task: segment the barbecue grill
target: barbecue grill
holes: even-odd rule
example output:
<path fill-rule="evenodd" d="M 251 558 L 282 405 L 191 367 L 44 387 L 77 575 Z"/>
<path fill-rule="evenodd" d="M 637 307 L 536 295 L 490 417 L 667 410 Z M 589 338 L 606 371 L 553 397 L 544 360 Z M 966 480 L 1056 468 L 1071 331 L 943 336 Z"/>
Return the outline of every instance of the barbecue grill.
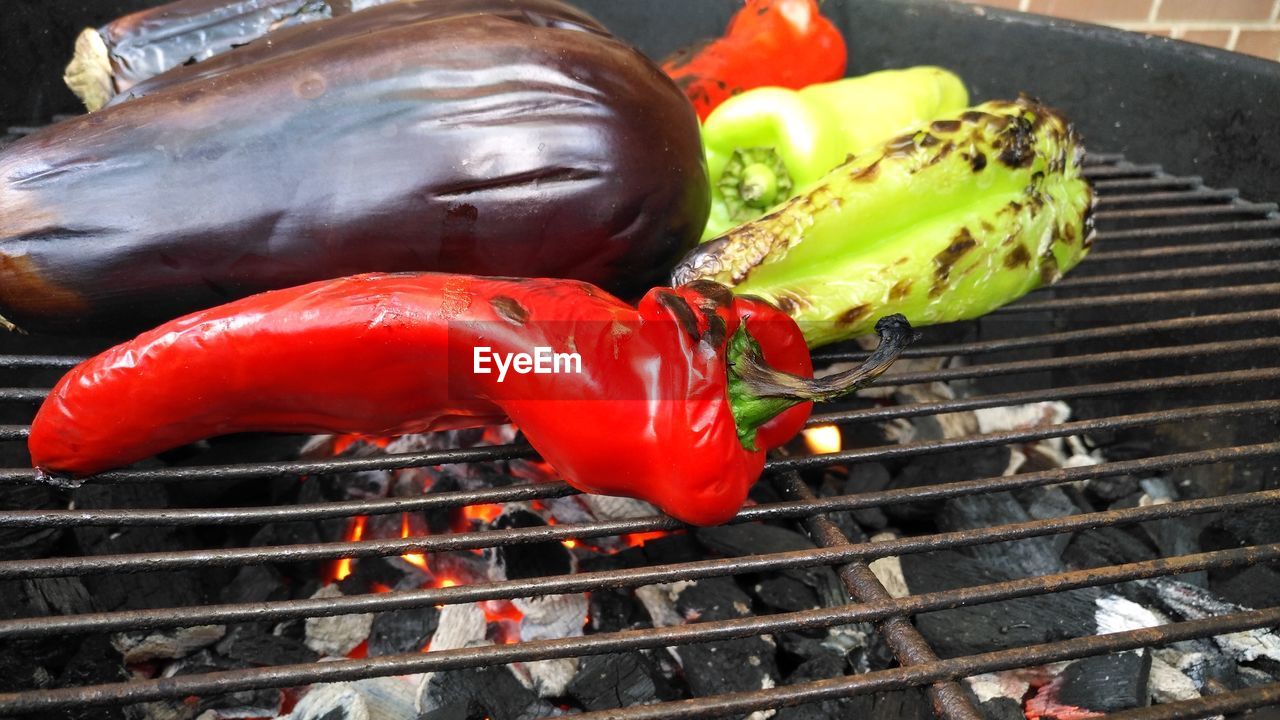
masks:
<path fill-rule="evenodd" d="M 858 401 L 818 407 L 809 425 L 844 427 L 849 444 L 837 452 L 813 455 L 796 446 L 769 460 L 758 497 L 732 523 L 789 525 L 806 532 L 815 547 L 729 557 L 698 557 L 565 574 L 338 596 L 82 611 L 57 607 L 26 617 L 0 611 L 0 657 L 24 642 L 246 622 L 271 623 L 497 600 L 611 590 L 820 567 L 836 569 L 846 597 L 826 606 L 566 637 L 318 662 L 295 662 L 152 678 L 94 680 L 0 693 L 0 717 L 92 716 L 114 706 L 363 679 L 700 644 L 870 623 L 897 663 L 841 676 L 586 713 L 586 717 L 675 718 L 730 716 L 907 688 L 924 688 L 937 718 L 982 719 L 985 711 L 963 678 L 1280 626 L 1280 606 L 1251 607 L 1117 632 L 1047 637 L 1043 642 L 978 652 L 942 652 L 921 631 L 920 619 L 943 610 L 1024 599 L 1034 608 L 1074 590 L 1203 573 L 1222 574 L 1280 562 L 1280 368 L 1276 330 L 1280 322 L 1280 220 L 1275 203 L 1245 201 L 1280 197 L 1279 109 L 1280 66 L 1125 33 L 995 11 L 931 3 L 863 2 L 828 5 L 849 32 L 855 72 L 929 61 L 953 67 L 971 82 L 977 99 L 1033 88 L 1081 123 L 1091 149 L 1085 173 L 1098 191 L 1096 247 L 1063 281 L 975 322 L 923 329 L 924 339 L 903 357 L 922 362 L 893 369 L 877 385 L 903 388 L 941 382 L 966 389 L 953 397 L 911 402 Z M 36 501 L 31 509 L 0 509 L 0 582 L 37 594 L 35 580 L 214 569 L 480 550 L 680 530 L 678 522 L 655 516 L 403 537 L 255 545 L 246 540 L 254 529 L 270 523 L 337 521 L 567 497 L 574 491 L 556 482 L 301 504 L 263 505 L 234 489 L 311 477 L 426 466 L 488 466 L 535 456 L 522 442 L 365 457 L 291 459 L 280 439 L 245 438 L 90 479 L 86 486 L 113 483 L 161 493 L 167 488 L 194 488 L 183 505 L 156 507 L 66 507 L 70 491 L 38 486 L 21 453 L 28 423 L 51 383 L 101 340 L 0 339 L 0 417 L 1 488 Z M 1071 538 L 1097 529 L 1127 531 L 1162 521 L 1212 528 L 1228 517 L 1249 518 L 1251 533 L 1237 543 L 1205 539 L 1190 552 L 1005 579 L 907 594 L 891 593 L 871 566 L 877 560 Z M 869 541 L 840 520 L 854 511 L 908 507 L 1056 486 L 1076 498 L 1086 482 L 1160 476 L 1185 491 L 1176 499 L 1105 508 L 1082 502 L 1075 512 Z M 920 484 L 828 494 L 814 490 L 827 470 L 936 457 L 963 462 L 975 452 L 1070 436 L 1106 460 L 950 481 L 932 475 Z M 608 24 L 656 55 L 723 25 L 728 3 L 609 3 L 581 3 Z M 899 442 L 862 442 L 866 428 L 1046 401 L 1067 401 L 1070 421 Z M 85 529 L 175 528 L 193 537 L 231 539 L 206 549 L 67 554 L 59 536 Z M 1116 719 L 1200 718 L 1280 704 L 1280 682 L 1271 681 L 1114 713 Z M 853 344 L 819 352 L 818 365 L 860 360 L 866 354 Z M 1145 129 L 1132 126 L 1149 106 L 1162 108 Z M 1172 87 L 1188 102 L 1170 102 Z"/>

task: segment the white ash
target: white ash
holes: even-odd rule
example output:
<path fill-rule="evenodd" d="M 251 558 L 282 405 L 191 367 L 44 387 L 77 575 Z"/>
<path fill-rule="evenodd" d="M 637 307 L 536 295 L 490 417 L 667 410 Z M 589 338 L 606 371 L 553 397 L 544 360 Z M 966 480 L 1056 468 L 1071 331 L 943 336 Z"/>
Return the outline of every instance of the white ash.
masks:
<path fill-rule="evenodd" d="M 322 656 L 339 657 L 344 656 L 367 639 L 371 631 L 374 615 L 369 613 L 323 617 L 310 617 L 305 620 L 305 645 Z M 335 584 L 329 584 L 322 587 L 311 596 L 314 599 L 342 597 L 343 593 Z"/>
<path fill-rule="evenodd" d="M 676 581 L 678 582 L 641 586 L 636 588 L 635 594 L 647 610 L 654 627 L 663 627 L 685 624 L 685 619 L 676 608 L 676 599 L 684 589 L 696 584 L 696 581 Z"/>
<path fill-rule="evenodd" d="M 543 502 L 552 517 L 560 524 L 586 524 L 595 520 L 595 516 L 583 500 L 588 495 L 571 495 L 565 497 L 544 499 Z"/>
<path fill-rule="evenodd" d="M 1098 634 L 1106 634 L 1160 626 L 1170 622 L 1167 617 L 1128 599 L 1117 595 L 1106 595 L 1095 600 L 1096 607 L 1095 618 Z"/>
<path fill-rule="evenodd" d="M 655 506 L 644 501 L 630 498 L 602 495 L 581 495 L 582 499 L 587 507 L 598 520 L 614 520 L 650 517 L 660 514 Z"/>
<path fill-rule="evenodd" d="M 527 642 L 539 640 L 581 636 L 586 622 L 589 602 L 585 593 L 513 599 L 512 603 L 523 615 L 520 626 L 521 641 Z M 511 669 L 521 683 L 541 697 L 555 697 L 563 695 L 577 673 L 579 662 L 576 657 L 512 664 Z"/>
<path fill-rule="evenodd" d="M 485 614 L 477 603 L 447 604 L 440 612 L 436 631 L 430 641 L 430 651 L 456 649 L 489 643 L 486 639 L 487 624 Z"/>
<path fill-rule="evenodd" d="M 881 424 L 881 428 L 887 440 L 893 443 L 902 444 L 908 444 L 914 442 L 917 438 L 917 431 L 915 426 L 909 421 L 903 418 L 895 418 Z"/>
<path fill-rule="evenodd" d="M 836 626 L 829 628 L 827 636 L 822 640 L 821 645 L 830 649 L 841 655 L 846 655 L 856 649 L 867 648 L 869 640 L 867 629 L 870 625 L 864 624 Z M 765 635 L 761 637 L 771 644 L 776 644 L 771 635 Z"/>
<path fill-rule="evenodd" d="M 192 627 L 144 632 L 123 632 L 114 634 L 111 638 L 111 645 L 121 653 L 126 663 L 136 663 L 159 659 L 180 659 L 199 649 L 215 643 L 225 635 L 226 627 L 222 625 L 205 625 Z"/>
<path fill-rule="evenodd" d="M 1018 448 L 1014 446 L 1009 447 L 1010 456 L 1009 463 L 1002 472 L 1002 476 L 1008 477 L 1015 474 L 1028 462 L 1028 456 Z"/>
<path fill-rule="evenodd" d="M 1152 700 L 1158 703 L 1167 703 L 1199 698 L 1201 694 L 1194 681 L 1178 668 L 1167 662 L 1157 653 L 1153 655 L 1149 678 L 1149 689 Z"/>
<path fill-rule="evenodd" d="M 1059 401 L 1046 401 L 1019 405 L 977 409 L 972 412 L 976 419 L 979 432 L 986 434 L 997 432 L 1028 429 L 1045 426 L 1051 426 L 1063 423 L 1071 417 L 1071 409 L 1066 403 Z"/>
<path fill-rule="evenodd" d="M 127 706 L 123 711 L 124 717 L 128 720 L 193 720 L 195 716 L 195 706 L 181 701 L 158 701 Z"/>
<path fill-rule="evenodd" d="M 900 559 L 896 556 L 891 556 L 878 559 L 869 563 L 869 568 L 886 590 L 891 597 L 896 598 L 907 597 L 910 593 L 902 569 Z M 870 537 L 871 543 L 883 542 L 895 539 L 897 535 L 892 532 L 882 532 Z"/>
<path fill-rule="evenodd" d="M 1248 609 L 1236 604 L 1221 600 L 1203 588 L 1175 580 L 1165 580 L 1161 582 L 1147 582 L 1148 587 L 1153 587 L 1161 602 L 1171 611 L 1188 620 L 1195 620 L 1240 612 Z M 1212 641 L 1227 654 L 1240 662 L 1250 662 L 1262 657 L 1280 662 L 1280 639 L 1271 628 L 1258 628 L 1250 630 L 1215 636 Z"/>
<path fill-rule="evenodd" d="M 1014 699 L 1020 702 L 1030 689 L 1030 682 L 1014 672 L 1004 671 L 978 675 L 967 678 L 967 682 L 980 703 L 999 698 L 1007 698 Z"/>
<path fill-rule="evenodd" d="M 289 720 L 372 720 L 363 696 L 350 683 L 315 685 L 298 703 L 289 716 Z"/>
<path fill-rule="evenodd" d="M 487 622 L 483 611 L 477 603 L 446 605 L 440 612 L 437 629 L 431 640 L 429 648 L 430 652 L 493 644 L 486 638 Z M 435 701 L 432 696 L 431 685 L 435 672 L 429 672 L 421 675 L 415 695 L 414 708 L 419 715 L 424 714 L 432 709 Z"/>

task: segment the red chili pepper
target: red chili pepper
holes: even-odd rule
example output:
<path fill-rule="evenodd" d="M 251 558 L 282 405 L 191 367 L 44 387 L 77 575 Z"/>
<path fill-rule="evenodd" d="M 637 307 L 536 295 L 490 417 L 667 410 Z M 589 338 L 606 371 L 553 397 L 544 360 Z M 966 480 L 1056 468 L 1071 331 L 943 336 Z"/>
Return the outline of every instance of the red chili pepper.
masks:
<path fill-rule="evenodd" d="M 711 111 L 727 98 L 755 87 L 776 86 L 797 89 L 816 83 L 832 81 L 845 76 L 847 47 L 838 28 L 820 13 L 817 0 L 746 0 L 745 6 L 734 15 L 723 37 L 676 52 L 663 62 L 663 70 L 682 88 L 693 103 L 700 119 L 704 120 Z"/>
<path fill-rule="evenodd" d="M 637 497 L 654 503 L 676 518 L 699 525 L 721 522 L 734 515 L 762 470 L 765 451 L 796 434 L 811 411 L 808 400 L 832 389 L 814 379 L 802 333 L 789 317 L 760 300 L 737 297 L 713 281 L 651 290 L 635 308 L 585 283 L 566 280 L 522 280 L 436 274 L 372 274 L 321 282 L 260 294 L 174 320 L 79 365 L 60 380 L 32 423 L 28 446 L 35 466 L 45 473 L 81 476 L 116 467 L 206 437 L 234 432 L 269 431 L 393 435 L 514 421 L 537 451 L 574 487 L 590 492 Z M 504 378 L 490 362 L 480 374 L 476 358 L 535 352 L 539 347 L 580 356 L 580 372 L 522 373 L 511 363 Z M 885 369 L 894 351 L 869 364 L 859 383 Z"/>

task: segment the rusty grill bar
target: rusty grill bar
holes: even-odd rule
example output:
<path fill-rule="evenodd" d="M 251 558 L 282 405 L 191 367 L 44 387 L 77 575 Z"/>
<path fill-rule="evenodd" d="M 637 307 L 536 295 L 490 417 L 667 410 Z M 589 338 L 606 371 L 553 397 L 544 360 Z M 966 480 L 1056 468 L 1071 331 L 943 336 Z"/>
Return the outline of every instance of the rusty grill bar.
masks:
<path fill-rule="evenodd" d="M 1118 155 L 1091 155 L 1086 170 L 1099 192 L 1097 248 L 1069 278 L 987 318 L 983 339 L 949 340 L 943 329 L 925 328 L 925 341 L 906 356 L 962 358 L 933 370 L 892 372 L 882 384 L 1023 379 L 1020 387 L 945 401 L 876 407 L 819 407 L 809 425 L 865 423 L 1051 400 L 1158 399 L 1158 409 L 1089 416 L 1052 426 L 770 459 L 765 477 L 784 499 L 745 508 L 733 522 L 788 519 L 807 529 L 816 549 L 517 580 L 332 598 L 105 612 L 0 620 L 0 647 L 14 639 L 328 616 L 596 590 L 803 567 L 832 566 L 845 585 L 847 603 L 836 607 L 533 642 L 205 673 L 171 678 L 0 694 L 0 715 L 201 695 L 676 645 L 873 621 L 901 666 L 842 678 L 595 713 L 584 717 L 645 718 L 714 717 L 890 689 L 928 687 L 937 716 L 951 720 L 983 717 L 957 681 L 972 675 L 1280 625 L 1280 608 L 1265 608 L 1141 629 L 940 660 L 910 620 L 920 613 L 1136 580 L 1280 561 L 1280 544 L 1263 544 L 892 598 L 867 565 L 875 559 L 1144 522 L 1263 508 L 1280 513 L 1280 488 L 1260 490 L 874 542 L 850 542 L 827 517 L 827 513 L 1070 483 L 1133 473 L 1278 462 L 1280 442 L 1192 443 L 1093 465 L 841 496 L 816 497 L 799 471 L 1064 437 L 1176 425 L 1195 429 L 1233 420 L 1275 429 L 1280 410 L 1277 326 L 1280 322 L 1280 283 L 1268 282 L 1279 269 L 1280 223 L 1275 204 L 1244 202 L 1237 191 L 1205 188 L 1197 177 L 1168 177 L 1158 166 L 1133 164 Z M 0 560 L 0 580 L 150 571 L 481 548 L 678 528 L 668 517 L 648 518 L 395 539 L 155 553 Z M 0 529 L 157 526 L 194 527 L 353 517 L 567 496 L 574 491 L 560 482 L 394 498 L 268 507 L 26 510 L 0 510 Z M 365 458 L 267 462 L 116 471 L 87 481 L 131 483 L 221 482 L 533 458 L 528 445 L 509 445 Z M 1119 713 L 1113 717 L 1139 719 L 1202 717 L 1280 702 L 1279 683 Z M 60 371 L 80 358 L 62 355 L 0 355 L 0 386 L 14 371 Z M 0 403 L 34 412 L 47 388 L 0 387 Z M 0 469 L 0 484 L 34 483 L 30 469 Z M 817 354 L 818 362 L 857 361 L 866 353 L 836 349 Z M 0 442 L 24 442 L 26 424 L 0 425 Z M 1035 330 L 1001 336 L 1001 322 Z M 1089 373 L 1103 369 L 1121 376 L 1093 382 Z M 1082 343 L 1105 343 L 1105 350 L 1078 352 Z"/>

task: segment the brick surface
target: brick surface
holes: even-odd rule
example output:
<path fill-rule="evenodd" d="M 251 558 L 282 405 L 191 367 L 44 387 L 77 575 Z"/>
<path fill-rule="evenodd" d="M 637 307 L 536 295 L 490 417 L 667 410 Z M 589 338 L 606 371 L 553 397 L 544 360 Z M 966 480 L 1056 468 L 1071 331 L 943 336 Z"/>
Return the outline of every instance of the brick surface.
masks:
<path fill-rule="evenodd" d="M 1280 61 L 1280 29 L 1273 29 L 1269 30 L 1241 30 L 1234 49 L 1239 52 L 1265 58 L 1271 60 Z"/>
<path fill-rule="evenodd" d="M 1263 21 L 1269 19 L 1274 5 L 1274 0 L 1162 0 L 1156 19 L 1160 21 L 1195 20 L 1209 20 L 1225 22 L 1240 21 Z"/>
<path fill-rule="evenodd" d="M 1189 42 L 1221 48 L 1226 48 L 1229 43 L 1231 35 L 1231 30 L 1185 30 L 1179 39 Z"/>
<path fill-rule="evenodd" d="M 1152 4 L 1152 0 L 1031 0 L 1028 10 L 1031 12 L 1069 19 L 1098 23 L 1147 20 Z"/>

